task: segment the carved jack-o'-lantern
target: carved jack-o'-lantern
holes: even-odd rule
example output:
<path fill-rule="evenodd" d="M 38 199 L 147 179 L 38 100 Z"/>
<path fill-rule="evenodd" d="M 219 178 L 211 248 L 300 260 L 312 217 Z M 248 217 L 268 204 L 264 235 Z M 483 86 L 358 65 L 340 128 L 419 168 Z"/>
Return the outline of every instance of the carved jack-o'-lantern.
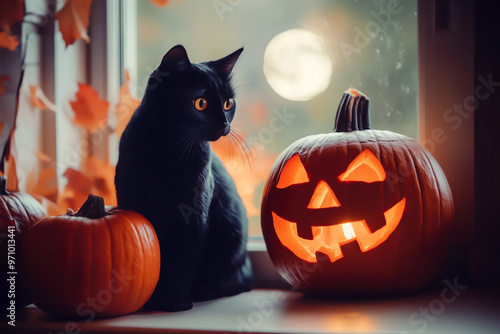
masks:
<path fill-rule="evenodd" d="M 449 244 L 449 230 L 453 214 L 453 202 L 450 189 L 442 170 L 431 154 L 416 141 L 405 136 L 387 131 L 370 130 L 368 114 L 369 100 L 355 89 L 345 93 L 337 113 L 335 132 L 302 138 L 286 149 L 275 162 L 265 188 L 262 206 L 262 227 L 269 254 L 281 276 L 295 288 L 303 292 L 327 294 L 385 294 L 412 291 L 428 286 L 439 277 Z"/>

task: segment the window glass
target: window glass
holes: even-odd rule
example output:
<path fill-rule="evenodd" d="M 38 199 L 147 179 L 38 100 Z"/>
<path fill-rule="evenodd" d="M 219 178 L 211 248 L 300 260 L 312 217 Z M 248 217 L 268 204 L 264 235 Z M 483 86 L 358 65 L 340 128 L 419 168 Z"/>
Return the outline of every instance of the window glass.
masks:
<path fill-rule="evenodd" d="M 138 97 L 142 96 L 149 74 L 159 63 L 166 51 L 176 44 L 185 45 L 192 63 L 219 59 L 244 45 L 245 49 L 234 70 L 233 82 L 237 93 L 237 109 L 233 127 L 241 136 L 250 153 L 230 147 L 226 140 L 221 140 L 213 146 L 233 176 L 248 212 L 251 237 L 260 235 L 260 205 L 263 187 L 272 164 L 279 153 L 297 139 L 308 135 L 332 131 L 337 107 L 343 92 L 350 87 L 357 88 L 371 98 L 371 128 L 391 130 L 416 138 L 418 133 L 417 114 L 418 83 L 417 52 L 417 2 L 413 0 L 372 0 L 368 1 L 294 0 L 213 0 L 209 1 L 171 0 L 166 7 L 157 7 L 149 1 L 138 1 L 135 16 L 137 23 L 137 35 L 124 37 L 137 39 L 137 85 L 133 89 Z"/>

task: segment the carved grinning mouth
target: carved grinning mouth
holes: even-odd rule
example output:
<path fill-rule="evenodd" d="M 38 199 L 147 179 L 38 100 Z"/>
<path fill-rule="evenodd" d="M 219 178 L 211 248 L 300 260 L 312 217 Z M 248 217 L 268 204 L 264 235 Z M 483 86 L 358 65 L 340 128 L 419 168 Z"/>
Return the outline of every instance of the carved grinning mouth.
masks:
<path fill-rule="evenodd" d="M 376 247 L 387 239 L 400 223 L 405 207 L 406 199 L 404 198 L 383 213 L 387 224 L 372 233 L 364 220 L 351 222 L 328 226 L 311 226 L 313 238 L 312 240 L 301 238 L 298 234 L 297 227 L 297 223 L 286 220 L 272 212 L 274 228 L 281 243 L 290 250 L 298 257 L 309 262 L 318 262 L 316 253 L 319 252 L 326 254 L 332 262 L 344 257 L 340 246 L 356 240 L 362 252 L 366 252 Z"/>

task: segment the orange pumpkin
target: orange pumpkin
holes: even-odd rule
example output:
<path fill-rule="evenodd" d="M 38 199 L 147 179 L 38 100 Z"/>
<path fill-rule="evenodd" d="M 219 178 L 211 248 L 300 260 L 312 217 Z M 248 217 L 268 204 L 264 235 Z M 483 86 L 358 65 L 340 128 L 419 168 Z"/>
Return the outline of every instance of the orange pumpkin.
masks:
<path fill-rule="evenodd" d="M 428 151 L 415 140 L 389 131 L 370 130 L 368 113 L 369 99 L 358 91 L 349 89 L 344 95 L 337 113 L 335 132 L 310 136 L 300 139 L 287 148 L 277 159 L 265 186 L 261 214 L 262 228 L 269 254 L 281 276 L 296 289 L 307 293 L 320 294 L 367 295 L 390 294 L 418 290 L 435 282 L 440 275 L 448 249 L 453 211 L 452 195 L 445 176 L 437 162 Z"/>
<path fill-rule="evenodd" d="M 27 231 L 22 250 L 22 256 L 25 261 L 24 274 L 27 280 L 26 284 L 35 305 L 49 313 L 61 315 L 86 317 L 103 316 L 117 316 L 133 312 L 142 307 L 154 291 L 159 277 L 160 267 L 160 252 L 158 240 L 154 229 L 148 220 L 138 213 L 115 208 L 105 211 L 104 200 L 100 197 L 90 195 L 87 200 L 77 213 L 70 213 L 60 216 L 46 218 Z"/>
<path fill-rule="evenodd" d="M 23 276 L 17 276 L 12 282 L 16 284 L 12 285 L 6 279 L 12 275 L 6 273 L 14 272 L 18 272 L 22 263 L 16 254 L 21 245 L 25 232 L 40 220 L 46 216 L 45 210 L 38 201 L 29 195 L 20 191 L 10 192 L 6 191 L 6 185 L 7 181 L 5 176 L 0 176 L 0 234 L 4 237 L 0 242 L 0 255 L 2 260 L 0 267 L 1 272 L 0 277 L 0 287 L 3 292 L 1 297 L 2 303 L 1 305 L 4 312 L 10 305 L 11 300 L 15 302 L 15 307 L 22 307 L 28 304 L 29 300 L 25 294 L 22 284 L 23 280 Z M 12 295 L 10 290 L 15 290 Z"/>

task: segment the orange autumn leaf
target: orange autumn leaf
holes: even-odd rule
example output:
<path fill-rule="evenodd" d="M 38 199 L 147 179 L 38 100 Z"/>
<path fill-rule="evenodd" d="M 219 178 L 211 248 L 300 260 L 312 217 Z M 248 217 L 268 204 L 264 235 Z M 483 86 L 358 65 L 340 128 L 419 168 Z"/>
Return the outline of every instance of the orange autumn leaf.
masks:
<path fill-rule="evenodd" d="M 36 170 L 31 171 L 27 177 L 26 192 L 32 195 L 38 195 L 44 197 L 48 199 L 56 199 L 58 194 L 57 175 L 56 169 L 52 167 L 43 169 L 37 176 Z"/>
<path fill-rule="evenodd" d="M 24 16 L 24 0 L 2 0 L 0 3 L 0 31 L 10 32 L 11 27 L 14 23 L 22 21 Z"/>
<path fill-rule="evenodd" d="M 150 0 L 153 4 L 159 7 L 163 7 L 167 5 L 170 1 L 171 0 Z"/>
<path fill-rule="evenodd" d="M 0 32 L 0 48 L 5 48 L 9 50 L 9 51 L 13 51 L 18 47 L 19 43 L 17 36 L 11 34 L 6 32 Z"/>
<path fill-rule="evenodd" d="M 62 208 L 70 208 L 76 211 L 85 201 L 90 193 L 104 198 L 106 205 L 117 206 L 116 194 L 114 184 L 115 167 L 99 159 L 92 157 L 87 157 L 82 162 L 82 167 L 80 171 L 68 168 L 63 175 L 68 181 L 64 189 L 60 194 L 58 200 L 58 205 Z"/>
<path fill-rule="evenodd" d="M 141 101 L 132 96 L 129 88 L 130 78 L 128 70 L 124 69 L 124 82 L 120 88 L 119 97 L 119 101 L 115 108 L 115 116 L 116 120 L 115 133 L 118 137 L 120 137 L 134 112 L 137 108 L 140 105 Z"/>
<path fill-rule="evenodd" d="M 90 39 L 87 33 L 89 23 L 90 9 L 93 0 L 68 0 L 60 11 L 56 13 L 56 18 L 59 22 L 59 29 L 67 47 L 72 44 L 78 39 L 82 39 L 89 43 Z"/>
<path fill-rule="evenodd" d="M 3 81 L 10 81 L 10 76 L 8 75 L 0 75 L 0 96 L 2 96 L 6 94 L 7 90 Z"/>
<path fill-rule="evenodd" d="M 18 191 L 19 189 L 19 184 L 17 172 L 16 162 L 11 149 L 11 151 L 8 157 L 5 169 L 5 174 L 7 178 L 7 181 L 6 188 L 11 191 Z M 11 144 L 12 146 L 12 141 Z"/>
<path fill-rule="evenodd" d="M 91 179 L 92 185 L 92 194 L 103 197 L 106 204 L 112 206 L 117 205 L 116 195 L 114 183 L 115 170 L 115 166 L 94 157 L 86 157 L 82 163 L 82 172 Z"/>
<path fill-rule="evenodd" d="M 49 110 L 56 111 L 56 107 L 45 95 L 39 86 L 35 85 L 29 86 L 30 90 L 30 98 L 32 107 L 44 110 Z"/>
<path fill-rule="evenodd" d="M 67 179 L 67 183 L 63 190 L 58 197 L 58 206 L 64 209 L 68 209 L 69 208 L 77 211 L 85 201 L 88 196 L 91 192 L 92 185 L 91 179 L 85 175 L 82 172 L 69 168 L 64 172 L 63 176 Z"/>
<path fill-rule="evenodd" d="M 2 122 L 0 122 L 0 137 L 2 137 L 3 133 L 4 123 Z"/>
<path fill-rule="evenodd" d="M 106 125 L 108 117 L 109 102 L 105 100 L 101 100 L 98 93 L 89 85 L 85 84 L 79 84 L 79 89 L 75 96 L 76 96 L 76 101 L 71 101 L 70 103 L 75 114 L 75 118 L 73 119 L 73 123 L 81 126 L 90 131 L 96 130 Z"/>

